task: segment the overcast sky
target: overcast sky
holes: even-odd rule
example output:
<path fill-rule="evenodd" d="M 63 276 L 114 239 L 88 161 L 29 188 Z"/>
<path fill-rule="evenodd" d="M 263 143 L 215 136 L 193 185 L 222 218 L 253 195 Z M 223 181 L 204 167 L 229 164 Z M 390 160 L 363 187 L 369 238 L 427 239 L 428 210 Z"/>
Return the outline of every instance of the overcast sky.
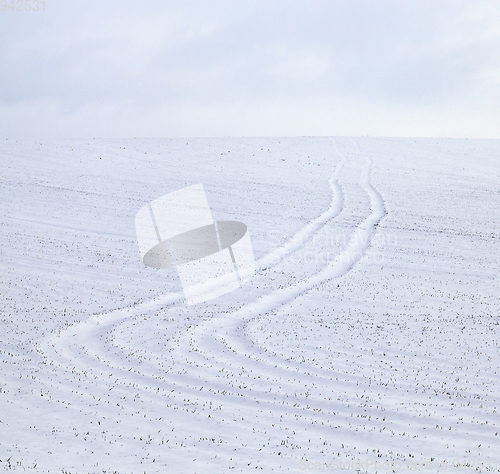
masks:
<path fill-rule="evenodd" d="M 112 0 L 45 0 L 45 11 L 0 11 L 0 137 L 27 138 L 324 135 L 471 137 L 500 138 L 500 2 L 475 0 L 344 0 L 227 0 L 179 1 Z"/>

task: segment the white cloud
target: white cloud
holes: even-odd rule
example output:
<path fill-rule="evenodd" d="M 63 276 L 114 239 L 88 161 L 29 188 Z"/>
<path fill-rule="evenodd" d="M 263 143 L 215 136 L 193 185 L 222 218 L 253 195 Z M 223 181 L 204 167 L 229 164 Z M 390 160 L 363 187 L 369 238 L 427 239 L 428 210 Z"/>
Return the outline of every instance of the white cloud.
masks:
<path fill-rule="evenodd" d="M 45 12 L 32 13 L 0 12 L 0 40 L 4 46 L 0 52 L 0 130 L 6 136 L 21 137 L 227 135 L 430 135 L 498 137 L 500 126 L 499 98 L 500 42 L 500 5 L 490 1 L 345 1 L 203 1 L 126 3 L 117 1 L 74 3 L 51 0 Z"/>

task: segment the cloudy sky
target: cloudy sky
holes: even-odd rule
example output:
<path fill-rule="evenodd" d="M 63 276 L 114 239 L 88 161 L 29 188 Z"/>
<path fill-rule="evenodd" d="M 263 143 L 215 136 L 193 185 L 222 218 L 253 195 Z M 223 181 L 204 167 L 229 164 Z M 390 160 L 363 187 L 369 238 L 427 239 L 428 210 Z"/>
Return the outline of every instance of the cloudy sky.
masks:
<path fill-rule="evenodd" d="M 0 137 L 27 138 L 325 135 L 472 137 L 500 138 L 500 2 L 496 0 L 199 0 L 135 0 L 45 0 L 45 11 L 12 11 L 0 11 Z"/>

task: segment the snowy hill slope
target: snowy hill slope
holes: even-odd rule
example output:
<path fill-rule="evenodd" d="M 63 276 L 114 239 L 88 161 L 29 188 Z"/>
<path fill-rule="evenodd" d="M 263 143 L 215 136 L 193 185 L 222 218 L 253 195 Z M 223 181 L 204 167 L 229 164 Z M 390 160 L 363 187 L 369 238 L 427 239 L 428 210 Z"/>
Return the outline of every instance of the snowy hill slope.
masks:
<path fill-rule="evenodd" d="M 468 140 L 335 138 L 231 138 L 223 139 L 138 139 L 0 143 L 0 249 L 0 320 L 0 466 L 35 472 L 244 472 L 257 470 L 281 472 L 346 469 L 371 472 L 414 470 L 466 472 L 471 464 L 483 471 L 500 472 L 499 404 L 500 232 L 500 141 Z M 186 307 L 176 271 L 150 269 L 140 262 L 133 219 L 138 209 L 159 196 L 195 183 L 203 183 L 215 219 L 241 221 L 249 226 L 258 272 L 246 286 L 204 304 Z"/>

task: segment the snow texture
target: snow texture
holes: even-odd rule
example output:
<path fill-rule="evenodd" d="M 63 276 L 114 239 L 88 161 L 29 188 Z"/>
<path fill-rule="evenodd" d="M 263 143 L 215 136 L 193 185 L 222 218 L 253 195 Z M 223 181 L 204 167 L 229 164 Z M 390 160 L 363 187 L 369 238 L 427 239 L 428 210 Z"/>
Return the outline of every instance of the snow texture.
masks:
<path fill-rule="evenodd" d="M 0 466 L 5 469 L 32 472 L 108 473 L 335 472 L 500 472 L 499 404 L 500 232 L 500 141 L 489 140 L 326 138 L 277 138 L 74 140 L 43 142 L 0 142 L 0 295 Z M 244 222 L 248 227 L 255 255 L 255 274 L 243 287 L 205 303 L 187 306 L 176 269 L 155 269 L 143 265 L 135 231 L 135 214 L 155 198 L 202 182 L 215 220 Z"/>

